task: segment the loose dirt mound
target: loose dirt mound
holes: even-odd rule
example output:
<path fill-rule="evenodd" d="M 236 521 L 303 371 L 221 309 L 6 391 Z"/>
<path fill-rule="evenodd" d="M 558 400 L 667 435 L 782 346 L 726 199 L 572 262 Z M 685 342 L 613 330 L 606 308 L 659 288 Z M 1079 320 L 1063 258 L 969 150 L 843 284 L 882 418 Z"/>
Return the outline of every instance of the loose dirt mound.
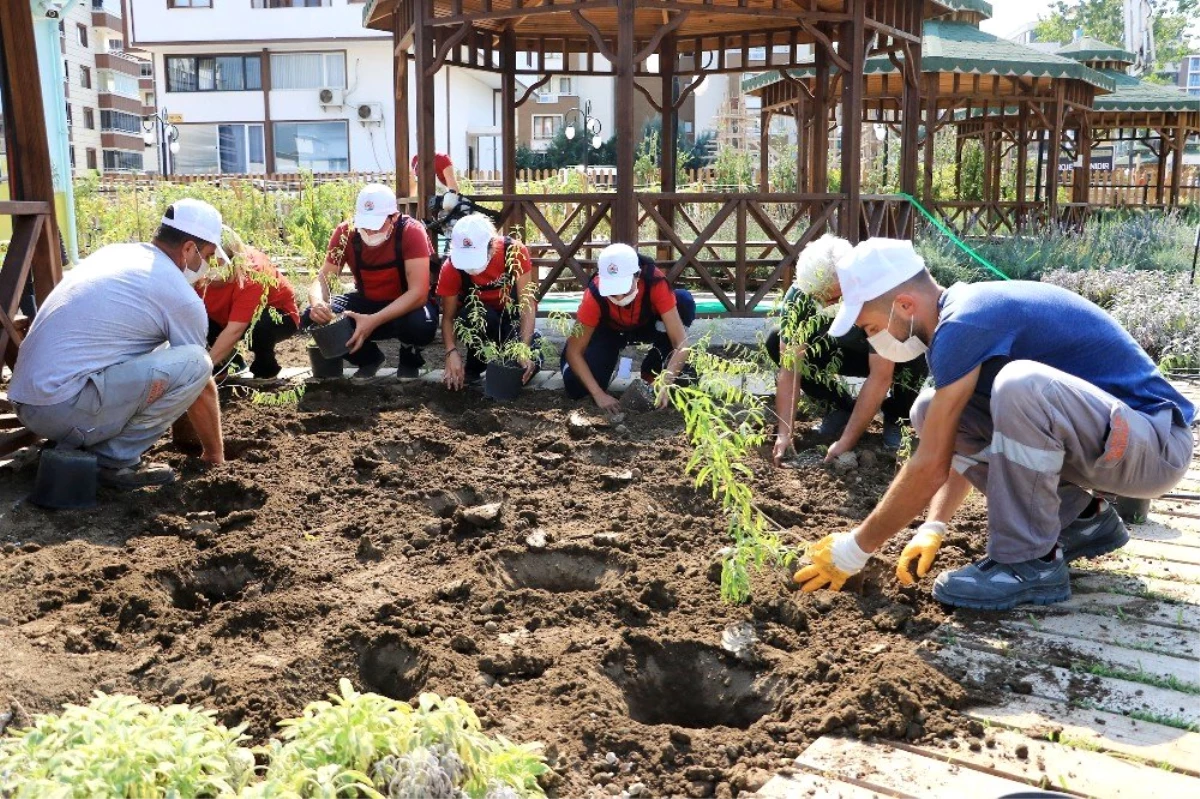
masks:
<path fill-rule="evenodd" d="M 806 595 L 788 592 L 782 575 L 763 575 L 754 604 L 736 609 L 720 603 L 713 554 L 726 543 L 726 522 L 681 471 L 688 455 L 678 417 L 669 411 L 630 418 L 623 426 L 569 423 L 576 406 L 555 393 L 529 393 L 512 406 L 487 405 L 477 394 L 452 395 L 432 386 L 342 383 L 311 387 L 298 408 L 273 408 L 232 401 L 224 418 L 235 458 L 223 469 L 207 471 L 168 445 L 155 454 L 182 470 L 180 483 L 127 496 L 108 494 L 94 511 L 47 513 L 16 502 L 31 488 L 31 471 L 0 481 L 0 704 L 14 696 L 28 712 L 47 711 L 100 690 L 132 692 L 151 702 L 201 702 L 258 737 L 348 676 L 360 687 L 405 700 L 429 690 L 470 700 L 490 727 L 516 740 L 545 740 L 556 774 L 548 786 L 564 797 L 600 793 L 640 782 L 654 793 L 731 796 L 829 730 L 915 739 L 948 731 L 964 693 L 919 656 L 918 642 L 945 617 L 924 586 L 902 591 L 889 572 L 899 543 L 873 564 L 857 593 Z M 890 460 L 877 452 L 872 465 L 841 475 L 817 466 L 777 471 L 756 455 L 758 503 L 797 543 L 850 527 L 870 510 L 895 470 Z M 954 566 L 980 551 L 978 511 L 944 546 L 940 566 Z M 721 648 L 722 631 L 737 622 L 750 622 L 759 641 L 740 660 Z"/>

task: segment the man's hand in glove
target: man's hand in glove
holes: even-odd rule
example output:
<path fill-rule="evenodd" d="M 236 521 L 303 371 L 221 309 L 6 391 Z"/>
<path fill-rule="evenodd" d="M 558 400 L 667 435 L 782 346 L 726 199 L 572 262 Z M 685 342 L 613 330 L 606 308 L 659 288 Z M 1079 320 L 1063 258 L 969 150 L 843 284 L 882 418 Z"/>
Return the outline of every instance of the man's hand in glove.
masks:
<path fill-rule="evenodd" d="M 857 544 L 855 532 L 832 534 L 827 536 L 809 548 L 808 553 L 811 563 L 797 571 L 793 578 L 795 582 L 801 585 L 802 592 L 810 592 L 826 587 L 835 591 L 840 590 L 850 577 L 862 570 L 871 554 L 863 551 Z"/>
<path fill-rule="evenodd" d="M 946 531 L 946 524 L 941 522 L 925 522 L 919 528 L 902 552 L 897 564 L 896 575 L 902 585 L 911 586 L 919 579 L 927 575 L 932 566 Z M 914 565 L 916 578 L 913 577 Z"/>

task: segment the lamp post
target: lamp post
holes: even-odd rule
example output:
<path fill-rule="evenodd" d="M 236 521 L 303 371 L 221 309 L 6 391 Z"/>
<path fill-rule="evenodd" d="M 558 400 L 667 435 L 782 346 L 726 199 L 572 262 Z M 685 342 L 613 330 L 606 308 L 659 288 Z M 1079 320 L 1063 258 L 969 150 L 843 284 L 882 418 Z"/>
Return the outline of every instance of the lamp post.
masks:
<path fill-rule="evenodd" d="M 589 149 L 599 150 L 602 144 L 600 133 L 602 129 L 600 121 L 591 114 L 591 104 L 590 100 L 583 105 L 582 109 L 578 107 L 570 109 L 564 116 L 564 134 L 569 141 L 573 141 L 580 129 L 587 138 L 583 150 L 583 165 L 585 180 L 587 180 L 587 170 Z M 579 122 L 577 127 L 575 119 Z"/>
<path fill-rule="evenodd" d="M 179 152 L 180 146 L 178 142 L 179 134 L 177 127 L 169 121 L 168 110 L 164 107 L 155 113 L 143 117 L 142 122 L 144 133 L 144 142 L 147 147 L 158 145 L 158 162 L 161 175 L 167 176 L 171 174 L 173 162 L 172 156 Z"/>

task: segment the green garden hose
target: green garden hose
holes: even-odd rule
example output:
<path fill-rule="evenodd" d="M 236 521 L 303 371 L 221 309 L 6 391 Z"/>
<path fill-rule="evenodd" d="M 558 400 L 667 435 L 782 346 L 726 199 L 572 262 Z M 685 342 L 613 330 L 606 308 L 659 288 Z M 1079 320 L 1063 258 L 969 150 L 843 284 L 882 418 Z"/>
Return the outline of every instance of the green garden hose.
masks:
<path fill-rule="evenodd" d="M 912 196 L 906 193 L 900 193 L 899 196 L 903 197 L 925 217 L 943 234 L 960 249 L 991 272 L 1005 280 L 1011 280 L 1007 275 L 983 257 L 960 238 L 941 221 L 932 214 L 918 201 Z"/>

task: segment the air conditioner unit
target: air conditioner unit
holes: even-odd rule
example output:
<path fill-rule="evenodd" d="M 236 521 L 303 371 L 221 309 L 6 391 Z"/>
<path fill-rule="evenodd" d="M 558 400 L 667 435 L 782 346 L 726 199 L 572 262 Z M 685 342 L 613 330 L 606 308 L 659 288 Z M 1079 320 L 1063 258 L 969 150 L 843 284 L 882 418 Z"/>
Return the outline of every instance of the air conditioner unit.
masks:
<path fill-rule="evenodd" d="M 361 124 L 383 122 L 383 107 L 381 103 L 373 102 L 359 104 L 357 108 L 357 117 Z"/>
<path fill-rule="evenodd" d="M 343 89 L 331 88 L 322 88 L 318 94 L 318 98 L 319 102 L 322 107 L 329 107 L 333 106 L 340 107 L 344 105 L 344 98 L 345 92 Z"/>

